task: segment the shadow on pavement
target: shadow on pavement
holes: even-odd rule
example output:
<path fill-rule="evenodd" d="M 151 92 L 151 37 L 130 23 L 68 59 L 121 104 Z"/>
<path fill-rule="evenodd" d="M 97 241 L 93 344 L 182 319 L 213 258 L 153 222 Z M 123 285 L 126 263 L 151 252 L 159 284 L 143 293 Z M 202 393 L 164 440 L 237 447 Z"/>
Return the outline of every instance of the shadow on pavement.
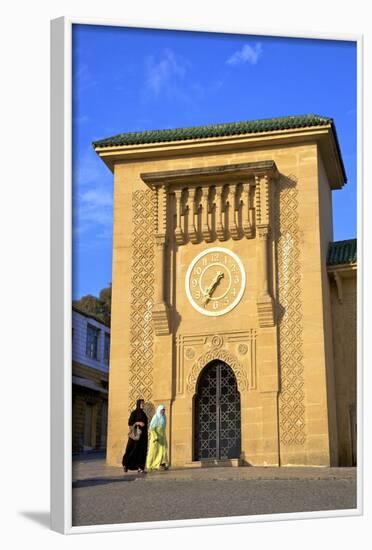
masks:
<path fill-rule="evenodd" d="M 72 461 L 79 461 L 98 460 L 105 460 L 106 456 L 106 455 L 105 451 L 98 450 L 100 451 L 88 451 L 77 453 L 73 453 L 72 456 Z"/>
<path fill-rule="evenodd" d="M 124 478 L 116 477 L 94 478 L 74 481 L 72 484 L 72 489 L 79 488 L 83 488 L 91 486 L 96 486 L 105 485 L 118 482 L 122 483 L 123 482 L 129 482 L 134 481 L 137 479 L 143 479 L 135 476 L 122 477 Z"/>

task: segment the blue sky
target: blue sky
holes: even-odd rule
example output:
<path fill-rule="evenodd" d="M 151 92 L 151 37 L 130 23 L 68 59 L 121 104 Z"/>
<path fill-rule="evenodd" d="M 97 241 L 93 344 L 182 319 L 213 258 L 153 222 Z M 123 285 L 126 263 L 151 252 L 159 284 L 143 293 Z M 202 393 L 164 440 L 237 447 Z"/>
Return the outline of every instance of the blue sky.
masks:
<path fill-rule="evenodd" d="M 73 25 L 73 299 L 89 294 L 98 295 L 99 290 L 111 283 L 113 180 L 112 174 L 95 153 L 91 145 L 92 141 L 124 132 L 198 125 L 291 115 L 313 113 L 334 118 L 348 180 L 342 191 L 333 192 L 334 220 L 334 240 L 356 237 L 356 44 L 351 42 L 157 30 L 83 25 Z"/>

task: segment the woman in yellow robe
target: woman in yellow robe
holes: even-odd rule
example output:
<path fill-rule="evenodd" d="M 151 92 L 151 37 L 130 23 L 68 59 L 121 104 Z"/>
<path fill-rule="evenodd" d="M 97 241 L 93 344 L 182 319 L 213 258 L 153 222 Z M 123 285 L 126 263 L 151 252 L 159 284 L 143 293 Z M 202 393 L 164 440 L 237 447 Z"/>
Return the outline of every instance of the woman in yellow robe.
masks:
<path fill-rule="evenodd" d="M 169 468 L 166 434 L 165 427 L 166 429 L 166 418 L 164 405 L 158 405 L 156 412 L 151 421 L 149 429 L 149 446 L 146 463 L 146 470 L 165 470 Z"/>

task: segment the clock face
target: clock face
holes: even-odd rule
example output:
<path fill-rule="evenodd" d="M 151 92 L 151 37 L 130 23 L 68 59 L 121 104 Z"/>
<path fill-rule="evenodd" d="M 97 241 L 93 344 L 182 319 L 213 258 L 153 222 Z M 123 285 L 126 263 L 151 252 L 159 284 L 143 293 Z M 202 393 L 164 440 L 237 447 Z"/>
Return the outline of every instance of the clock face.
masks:
<path fill-rule="evenodd" d="M 204 251 L 197 255 L 191 263 L 187 271 L 185 283 L 187 296 L 192 306 L 199 312 L 208 316 L 217 316 L 222 315 L 232 310 L 239 302 L 244 292 L 246 279 L 244 268 L 240 259 L 235 253 L 223 248 L 215 247 Z"/>

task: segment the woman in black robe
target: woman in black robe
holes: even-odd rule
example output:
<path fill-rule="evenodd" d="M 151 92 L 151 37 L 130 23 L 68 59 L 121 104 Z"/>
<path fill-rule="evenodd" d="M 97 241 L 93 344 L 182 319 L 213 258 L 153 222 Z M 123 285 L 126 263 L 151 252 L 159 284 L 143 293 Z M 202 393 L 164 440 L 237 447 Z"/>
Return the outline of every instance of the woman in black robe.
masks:
<path fill-rule="evenodd" d="M 145 468 L 148 442 L 148 419 L 143 409 L 144 405 L 144 400 L 142 399 L 137 400 L 136 409 L 131 412 L 128 422 L 128 427 L 136 425 L 139 426 L 141 430 L 141 434 L 139 440 L 134 440 L 129 437 L 125 452 L 123 456 L 122 463 L 125 473 L 129 470 L 138 470 L 139 473 L 144 473 Z"/>

